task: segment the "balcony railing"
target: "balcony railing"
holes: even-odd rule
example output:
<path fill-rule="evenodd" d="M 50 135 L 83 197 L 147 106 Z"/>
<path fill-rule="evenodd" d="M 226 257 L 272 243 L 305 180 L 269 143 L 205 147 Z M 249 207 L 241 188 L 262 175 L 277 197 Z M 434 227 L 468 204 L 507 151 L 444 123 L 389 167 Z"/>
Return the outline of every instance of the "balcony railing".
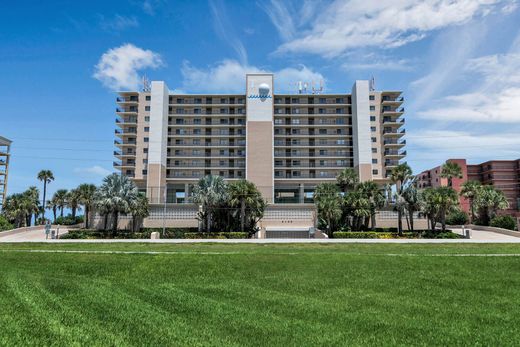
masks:
<path fill-rule="evenodd" d="M 132 108 L 133 107 L 129 108 L 116 108 L 116 112 L 119 113 L 130 112 L 137 113 L 137 108 Z"/>
<path fill-rule="evenodd" d="M 138 102 L 138 97 L 136 96 L 133 96 L 129 97 L 117 97 L 117 102 Z"/>
<path fill-rule="evenodd" d="M 407 154 L 406 150 L 400 151 L 393 150 L 395 151 L 387 150 L 385 150 L 384 153 L 385 156 L 406 156 Z"/>

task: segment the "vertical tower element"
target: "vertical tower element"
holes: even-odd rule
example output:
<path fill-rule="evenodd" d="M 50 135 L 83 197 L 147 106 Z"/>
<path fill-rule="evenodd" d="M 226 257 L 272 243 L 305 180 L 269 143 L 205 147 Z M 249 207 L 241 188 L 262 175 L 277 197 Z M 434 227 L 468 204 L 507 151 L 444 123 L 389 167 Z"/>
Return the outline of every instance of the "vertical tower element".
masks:
<path fill-rule="evenodd" d="M 161 81 L 153 81 L 151 88 L 150 121 L 148 164 L 147 195 L 150 203 L 160 203 L 164 202 L 164 194 L 166 187 L 166 168 L 167 146 L 168 116 L 168 112 L 169 90 L 165 83 Z"/>
<path fill-rule="evenodd" d="M 363 182 L 372 179 L 371 148 L 370 116 L 369 101 L 369 85 L 368 81 L 362 80 L 357 80 L 352 89 L 352 125 L 353 139 L 354 161 L 354 166 L 358 173 L 360 182 Z"/>
<path fill-rule="evenodd" d="M 246 148 L 246 179 L 254 183 L 268 202 L 272 204 L 274 193 L 274 163 L 273 146 L 274 142 L 273 133 L 273 114 L 274 110 L 273 103 L 273 74 L 247 74 L 246 79 L 246 137 L 247 141 Z"/>

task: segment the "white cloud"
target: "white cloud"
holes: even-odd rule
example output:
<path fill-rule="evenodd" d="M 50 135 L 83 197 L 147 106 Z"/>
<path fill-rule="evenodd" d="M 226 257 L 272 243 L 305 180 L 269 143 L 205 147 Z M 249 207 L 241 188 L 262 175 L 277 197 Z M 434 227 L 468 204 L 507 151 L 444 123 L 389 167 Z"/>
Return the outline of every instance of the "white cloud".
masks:
<path fill-rule="evenodd" d="M 224 60 L 213 66 L 203 69 L 194 67 L 187 61 L 184 62 L 181 70 L 183 77 L 183 84 L 182 89 L 192 92 L 218 92 L 223 93 L 244 92 L 245 88 L 245 75 L 248 73 L 269 73 L 269 70 L 259 68 L 254 66 L 244 65 L 235 60 Z M 300 81 L 320 83 L 318 82 L 325 79 L 322 75 L 303 65 L 286 68 L 273 72 L 276 76 L 275 89 L 278 91 L 286 91 L 294 88 L 294 83 Z"/>
<path fill-rule="evenodd" d="M 113 18 L 109 19 L 104 17 L 105 16 L 100 16 L 100 26 L 103 30 L 113 32 L 118 32 L 127 29 L 131 28 L 135 28 L 139 26 L 139 23 L 136 17 L 129 17 L 116 14 Z"/>
<path fill-rule="evenodd" d="M 473 91 L 462 94 L 446 96 L 437 104 L 442 106 L 431 108 L 417 113 L 421 118 L 449 121 L 482 122 L 505 123 L 520 123 L 520 53 L 513 52 L 506 54 L 485 56 L 468 60 L 465 71 L 467 73 L 475 73 L 481 76 L 482 80 Z"/>
<path fill-rule="evenodd" d="M 242 42 L 237 37 L 232 26 L 231 26 L 225 10 L 224 6 L 221 1 L 214 0 L 210 0 L 209 3 L 212 13 L 213 21 L 215 30 L 217 34 L 221 39 L 229 44 L 233 49 L 236 53 L 242 64 L 247 64 L 247 52 Z"/>
<path fill-rule="evenodd" d="M 373 70 L 396 71 L 410 71 L 413 69 L 413 65 L 409 59 L 388 60 L 386 59 L 377 59 L 372 61 L 366 59 L 367 63 L 353 62 L 349 62 L 341 65 L 342 68 L 347 71 L 352 70 Z"/>
<path fill-rule="evenodd" d="M 108 88 L 116 91 L 124 89 L 130 89 L 134 90 L 138 88 L 139 82 L 139 78 L 138 71 L 148 68 L 154 69 L 164 65 L 160 55 L 150 50 L 145 50 L 130 44 L 124 44 L 122 46 L 110 49 L 102 55 L 98 63 L 95 67 L 95 74 L 92 76 L 100 81 Z"/>
<path fill-rule="evenodd" d="M 451 26 L 464 24 L 476 17 L 487 15 L 496 9 L 501 4 L 511 2 L 504 0 L 428 0 L 424 1 L 410 0 L 380 0 L 376 1 L 356 0 L 336 0 L 327 6 L 313 9 L 315 18 L 307 30 L 297 30 L 303 34 L 293 38 L 295 31 L 292 24 L 294 20 L 291 15 L 284 20 L 285 12 L 274 7 L 268 13 L 273 23 L 286 42 L 279 47 L 277 52 L 308 53 L 318 54 L 327 57 L 335 57 L 345 53 L 350 49 L 364 47 L 393 48 L 424 38 L 429 32 Z M 272 3 L 283 7 L 282 2 L 278 0 L 273 0 Z"/>
<path fill-rule="evenodd" d="M 91 167 L 81 168 L 76 168 L 75 167 L 74 172 L 78 174 L 85 174 L 95 176 L 99 176 L 104 177 L 112 173 L 112 171 L 97 165 L 95 165 Z"/>
<path fill-rule="evenodd" d="M 151 16 L 155 15 L 156 12 L 158 8 L 162 5 L 163 1 L 164 0 L 144 0 L 142 3 L 142 8 L 145 13 Z"/>
<path fill-rule="evenodd" d="M 515 132 L 477 134 L 464 131 L 442 130 L 429 130 L 423 131 L 417 130 L 413 136 L 408 136 L 407 142 L 408 151 L 410 155 L 407 160 L 415 164 L 419 167 L 431 167 L 433 162 L 442 162 L 449 158 L 464 158 L 474 162 L 493 159 L 512 159 L 520 157 L 520 137 Z"/>

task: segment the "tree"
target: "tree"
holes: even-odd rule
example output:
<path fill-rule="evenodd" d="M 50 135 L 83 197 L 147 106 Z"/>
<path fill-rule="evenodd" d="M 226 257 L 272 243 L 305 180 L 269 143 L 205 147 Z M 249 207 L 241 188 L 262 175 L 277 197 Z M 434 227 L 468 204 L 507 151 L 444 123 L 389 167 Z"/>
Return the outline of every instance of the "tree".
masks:
<path fill-rule="evenodd" d="M 361 190 L 356 189 L 347 194 L 343 199 L 343 204 L 347 218 L 351 218 L 352 220 L 350 224 L 353 230 L 360 230 L 364 222 L 370 218 L 371 214 L 371 210 L 370 201 L 364 194 Z"/>
<path fill-rule="evenodd" d="M 482 188 L 482 185 L 478 181 L 470 180 L 465 182 L 461 186 L 460 195 L 469 201 L 470 209 L 470 219 L 471 217 L 470 223 L 474 223 L 476 217 L 475 204 L 475 200 Z"/>
<path fill-rule="evenodd" d="M 53 199 L 47 201 L 47 207 L 45 208 L 52 210 L 53 214 L 53 223 L 56 223 L 57 216 L 57 212 L 58 206 L 56 199 L 53 198 Z"/>
<path fill-rule="evenodd" d="M 110 212 L 105 213 L 105 223 L 108 213 L 111 213 L 113 218 L 113 231 L 116 231 L 118 227 L 118 223 L 119 215 L 129 213 L 132 202 L 138 198 L 139 193 L 138 189 L 132 181 L 126 176 L 114 173 L 104 178 L 103 182 L 97 193 L 98 206 L 102 209 Z"/>
<path fill-rule="evenodd" d="M 359 180 L 358 175 L 354 169 L 350 168 L 345 168 L 337 175 L 336 179 L 339 186 L 341 190 L 344 194 L 346 194 L 348 190 L 353 189 L 359 182 Z"/>
<path fill-rule="evenodd" d="M 132 216 L 132 227 L 133 231 L 137 231 L 137 226 L 139 225 L 138 221 L 143 221 L 141 220 L 149 216 L 149 203 L 147 197 L 143 193 L 139 193 L 135 199 L 131 200 L 129 207 L 129 212 Z"/>
<path fill-rule="evenodd" d="M 40 211 L 39 195 L 39 191 L 37 187 L 33 186 L 31 186 L 23 193 L 28 200 L 28 202 L 27 200 L 29 210 L 30 210 L 26 217 L 26 224 L 27 226 L 31 226 L 31 222 L 34 214 L 34 220 L 36 225 L 37 219 L 37 217 Z"/>
<path fill-rule="evenodd" d="M 385 194 L 379 186 L 375 182 L 371 181 L 367 181 L 359 184 L 357 187 L 363 197 L 368 200 L 369 204 L 370 214 L 370 220 L 371 228 L 376 228 L 376 215 L 377 209 L 382 208 L 385 204 L 386 199 Z M 368 221 L 365 221 L 365 224 L 368 228 Z"/>
<path fill-rule="evenodd" d="M 227 193 L 227 184 L 221 176 L 208 175 L 200 179 L 194 187 L 192 193 L 192 198 L 193 202 L 200 204 L 203 210 L 199 214 L 199 218 L 203 224 L 205 223 L 206 232 L 211 232 L 212 220 L 215 209 L 226 202 L 228 198 Z"/>
<path fill-rule="evenodd" d="M 75 219 L 76 215 L 76 211 L 80 208 L 80 204 L 81 198 L 80 191 L 77 189 L 73 189 L 68 192 L 66 199 L 66 203 L 67 207 L 71 209 L 71 214 L 74 219 Z"/>
<path fill-rule="evenodd" d="M 390 180 L 396 185 L 396 205 L 395 207 L 398 213 L 398 231 L 401 236 L 403 231 L 402 226 L 402 217 L 404 204 L 404 200 L 402 196 L 403 188 L 409 180 L 413 178 L 412 174 L 412 170 L 408 164 L 404 163 L 398 165 L 391 170 Z"/>
<path fill-rule="evenodd" d="M 475 199 L 475 202 L 479 209 L 479 217 L 480 223 L 485 225 L 489 225 L 490 220 L 495 216 L 498 210 L 508 208 L 509 204 L 503 192 L 496 189 L 492 186 L 488 185 L 484 185 L 479 191 Z"/>
<path fill-rule="evenodd" d="M 60 216 L 63 217 L 65 205 L 66 207 L 67 205 L 68 191 L 65 189 L 59 189 L 54 193 L 53 198 L 52 198 L 60 211 Z"/>
<path fill-rule="evenodd" d="M 463 176 L 461 167 L 455 162 L 446 162 L 446 163 L 442 165 L 441 172 L 440 176 L 443 178 L 447 178 L 449 187 L 452 187 L 452 182 L 453 178 L 462 178 Z"/>
<path fill-rule="evenodd" d="M 439 212 L 439 205 L 437 204 L 436 193 L 436 188 L 430 188 L 423 189 L 420 193 L 421 209 L 426 216 L 429 222 L 430 230 L 434 231 L 436 225 Z"/>
<path fill-rule="evenodd" d="M 314 199 L 318 212 L 318 218 L 326 227 L 326 232 L 329 237 L 333 237 L 333 232 L 336 231 L 342 214 L 342 199 L 340 194 L 340 190 L 336 184 L 330 183 L 322 183 L 317 185 L 314 194 Z"/>
<path fill-rule="evenodd" d="M 9 220 L 14 222 L 15 226 L 18 228 L 25 226 L 27 226 L 27 216 L 31 214 L 34 210 L 33 202 L 29 199 L 27 195 L 23 193 L 17 193 L 19 194 L 14 194 L 7 197 L 4 203 L 3 212 Z"/>
<path fill-rule="evenodd" d="M 89 220 L 91 212 L 95 205 L 96 190 L 98 190 L 94 184 L 81 184 L 77 189 L 79 192 L 79 203 L 84 206 L 85 214 L 85 228 L 88 229 L 89 227 Z"/>
<path fill-rule="evenodd" d="M 404 208 L 408 213 L 407 219 L 409 223 L 409 230 L 413 232 L 414 230 L 414 213 L 420 210 L 421 206 L 420 201 L 420 195 L 416 186 L 416 184 L 410 184 L 402 191 L 402 196 L 404 204 Z"/>
<path fill-rule="evenodd" d="M 38 180 L 43 182 L 43 189 L 42 210 L 42 221 L 46 220 L 45 219 L 45 212 L 46 192 L 47 184 L 53 181 L 54 181 L 54 177 L 52 171 L 48 170 L 42 170 L 38 173 L 37 178 Z"/>
<path fill-rule="evenodd" d="M 246 180 L 241 180 L 230 183 L 228 186 L 229 203 L 231 207 L 238 208 L 238 212 L 240 221 L 240 231 L 243 232 L 249 229 L 253 229 L 257 221 L 263 217 L 263 214 L 267 205 L 260 192 L 254 184 Z M 245 225 L 248 220 L 249 222 L 249 228 Z M 253 230 L 249 230 L 249 234 L 253 232 Z"/>
<path fill-rule="evenodd" d="M 458 198 L 457 192 L 453 188 L 449 187 L 437 187 L 436 190 L 436 203 L 438 204 L 439 212 L 439 217 L 442 227 L 442 231 L 446 231 L 446 218 L 447 214 L 457 209 L 459 203 Z"/>

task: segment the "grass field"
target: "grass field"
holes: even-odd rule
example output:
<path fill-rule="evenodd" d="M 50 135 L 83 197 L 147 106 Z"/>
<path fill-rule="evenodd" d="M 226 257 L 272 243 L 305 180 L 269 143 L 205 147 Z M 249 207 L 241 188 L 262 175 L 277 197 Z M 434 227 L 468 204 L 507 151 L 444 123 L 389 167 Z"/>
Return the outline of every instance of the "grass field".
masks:
<path fill-rule="evenodd" d="M 520 245 L 448 244 L 444 245 L 370 244 L 317 245 L 135 244 L 0 244 L 0 345 L 50 345 L 157 346 L 190 345 L 226 346 L 405 345 L 480 345 L 504 346 L 520 344 Z"/>

